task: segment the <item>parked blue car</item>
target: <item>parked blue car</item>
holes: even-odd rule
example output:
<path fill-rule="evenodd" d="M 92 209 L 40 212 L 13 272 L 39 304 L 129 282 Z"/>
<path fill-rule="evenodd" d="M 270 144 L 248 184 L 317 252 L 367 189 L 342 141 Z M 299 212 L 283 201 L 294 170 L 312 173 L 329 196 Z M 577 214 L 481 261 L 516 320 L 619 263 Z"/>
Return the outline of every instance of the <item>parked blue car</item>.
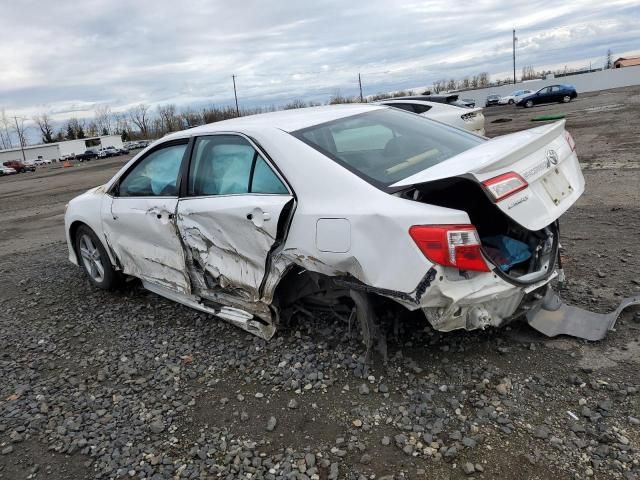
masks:
<path fill-rule="evenodd" d="M 516 105 L 527 108 L 533 107 L 534 105 L 546 103 L 567 103 L 578 96 L 575 87 L 571 85 L 552 85 L 543 88 L 536 92 L 522 98 L 517 101 Z"/>

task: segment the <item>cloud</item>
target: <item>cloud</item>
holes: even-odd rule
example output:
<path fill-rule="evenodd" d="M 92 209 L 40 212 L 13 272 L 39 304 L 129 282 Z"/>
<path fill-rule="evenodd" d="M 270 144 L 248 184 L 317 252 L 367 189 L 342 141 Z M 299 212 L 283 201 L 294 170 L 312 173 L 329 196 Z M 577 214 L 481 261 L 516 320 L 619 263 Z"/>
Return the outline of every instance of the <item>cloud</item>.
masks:
<path fill-rule="evenodd" d="M 281 104 L 296 98 L 325 100 L 338 89 L 344 94 L 357 93 L 357 75 L 361 71 L 365 93 L 425 85 L 439 78 L 458 78 L 484 71 L 497 74 L 511 70 L 511 28 L 518 29 L 518 65 L 551 65 L 598 59 L 601 65 L 607 49 L 622 53 L 638 48 L 640 8 L 637 1 L 614 0 L 604 3 L 593 0 L 579 0 L 555 6 L 543 0 L 514 0 L 508 4 L 491 0 L 477 0 L 455 8 L 443 1 L 396 2 L 385 0 L 346 3 L 338 0 L 318 0 L 314 2 L 246 0 L 238 3 L 220 0 L 194 0 L 186 3 L 166 0 L 141 0 L 130 2 L 107 0 L 62 1 L 29 0 L 5 3 L 0 8 L 0 106 L 11 112 L 28 116 L 47 111 L 59 118 L 91 111 L 96 104 L 109 104 L 114 112 L 142 102 L 150 104 L 175 103 L 180 106 L 205 103 L 230 104 L 233 98 L 231 74 L 237 75 L 238 96 L 242 105 Z"/>

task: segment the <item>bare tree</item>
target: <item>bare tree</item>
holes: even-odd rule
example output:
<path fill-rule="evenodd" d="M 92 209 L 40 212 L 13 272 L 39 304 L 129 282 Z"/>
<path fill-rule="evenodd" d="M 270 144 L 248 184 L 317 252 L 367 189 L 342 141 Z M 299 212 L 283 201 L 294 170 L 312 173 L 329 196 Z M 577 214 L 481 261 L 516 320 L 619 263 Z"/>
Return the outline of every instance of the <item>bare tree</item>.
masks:
<path fill-rule="evenodd" d="M 1 147 L 7 149 L 13 147 L 10 132 L 11 120 L 7 117 L 5 109 L 0 109 L 0 144 L 3 146 Z"/>
<path fill-rule="evenodd" d="M 185 128 L 189 128 L 197 126 L 202 124 L 203 122 L 202 116 L 197 112 L 189 108 L 185 109 L 180 115 L 181 121 Z"/>
<path fill-rule="evenodd" d="M 67 140 L 80 139 L 85 139 L 85 128 L 84 121 L 79 120 L 74 117 L 68 120 L 65 128 L 66 132 L 65 135 Z"/>
<path fill-rule="evenodd" d="M 116 132 L 120 134 L 123 139 L 131 139 L 131 126 L 129 122 L 128 115 L 121 113 L 114 114 L 115 126 Z"/>
<path fill-rule="evenodd" d="M 111 108 L 107 105 L 101 105 L 94 108 L 94 120 L 96 128 L 96 132 L 100 134 L 112 134 L 112 116 Z"/>
<path fill-rule="evenodd" d="M 33 119 L 36 124 L 40 130 L 42 138 L 42 143 L 50 143 L 54 142 L 54 132 L 53 127 L 51 123 L 51 119 L 47 113 L 42 114 L 33 118 Z"/>
<path fill-rule="evenodd" d="M 307 105 L 304 101 L 299 99 L 296 99 L 286 104 L 284 107 L 285 110 L 303 108 L 307 107 Z"/>
<path fill-rule="evenodd" d="M 606 69 L 610 69 L 613 68 L 612 53 L 611 49 L 608 49 L 607 51 L 605 64 L 604 68 Z"/>
<path fill-rule="evenodd" d="M 489 74 L 486 72 L 481 72 L 479 75 L 479 86 L 484 88 L 489 86 L 490 82 L 489 78 Z"/>
<path fill-rule="evenodd" d="M 358 99 L 351 97 L 343 96 L 340 91 L 339 89 L 336 89 L 333 94 L 330 98 L 328 103 L 331 104 L 336 104 L 353 103 L 360 100 Z"/>
<path fill-rule="evenodd" d="M 143 138 L 147 138 L 149 131 L 150 122 L 149 113 L 149 106 L 141 103 L 129 111 L 129 116 L 133 124 L 139 129 L 140 133 Z"/>
<path fill-rule="evenodd" d="M 540 77 L 540 74 L 536 71 L 534 67 L 530 65 L 526 66 L 523 66 L 522 71 L 522 80 L 530 80 L 535 79 Z"/>
<path fill-rule="evenodd" d="M 162 134 L 169 133 L 180 129 L 180 120 L 176 113 L 176 107 L 173 103 L 168 105 L 158 106 L 158 114 L 160 122 L 160 129 Z"/>
<path fill-rule="evenodd" d="M 447 84 L 447 87 L 446 87 L 448 91 L 452 91 L 456 89 L 456 82 L 454 79 L 450 79 Z"/>
<path fill-rule="evenodd" d="M 94 120 L 95 121 L 90 121 L 86 126 L 86 130 L 85 132 L 89 137 L 93 137 L 97 136 L 106 132 L 106 129 L 102 130 L 100 130 L 96 121 Z"/>
<path fill-rule="evenodd" d="M 23 147 L 27 145 L 26 137 L 25 133 L 26 129 L 25 124 L 24 126 L 25 119 L 21 117 L 14 117 L 14 125 L 13 129 L 18 137 L 20 145 Z"/>

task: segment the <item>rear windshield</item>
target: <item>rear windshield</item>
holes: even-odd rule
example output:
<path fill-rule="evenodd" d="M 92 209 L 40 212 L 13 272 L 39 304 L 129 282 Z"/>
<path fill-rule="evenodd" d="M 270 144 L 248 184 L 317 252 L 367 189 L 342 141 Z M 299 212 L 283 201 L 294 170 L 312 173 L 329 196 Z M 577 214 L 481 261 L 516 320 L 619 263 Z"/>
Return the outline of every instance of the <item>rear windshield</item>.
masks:
<path fill-rule="evenodd" d="M 293 132 L 293 135 L 364 179 L 379 187 L 385 187 L 444 161 L 483 142 L 482 138 L 414 114 L 391 108 L 387 108 L 347 117 Z"/>

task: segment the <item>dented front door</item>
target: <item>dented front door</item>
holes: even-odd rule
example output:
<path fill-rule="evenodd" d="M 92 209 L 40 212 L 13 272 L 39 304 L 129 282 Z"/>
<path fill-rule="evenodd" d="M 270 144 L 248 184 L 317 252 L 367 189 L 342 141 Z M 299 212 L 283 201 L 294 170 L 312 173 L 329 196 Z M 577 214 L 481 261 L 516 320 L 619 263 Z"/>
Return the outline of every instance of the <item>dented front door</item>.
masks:
<path fill-rule="evenodd" d="M 191 291 L 188 277 L 186 273 L 185 256 L 175 225 L 175 214 L 178 202 L 180 171 L 185 158 L 187 139 L 162 144 L 151 150 L 141 157 L 121 176 L 104 203 L 102 212 L 103 228 L 108 245 L 124 273 L 177 292 L 187 294 Z"/>

